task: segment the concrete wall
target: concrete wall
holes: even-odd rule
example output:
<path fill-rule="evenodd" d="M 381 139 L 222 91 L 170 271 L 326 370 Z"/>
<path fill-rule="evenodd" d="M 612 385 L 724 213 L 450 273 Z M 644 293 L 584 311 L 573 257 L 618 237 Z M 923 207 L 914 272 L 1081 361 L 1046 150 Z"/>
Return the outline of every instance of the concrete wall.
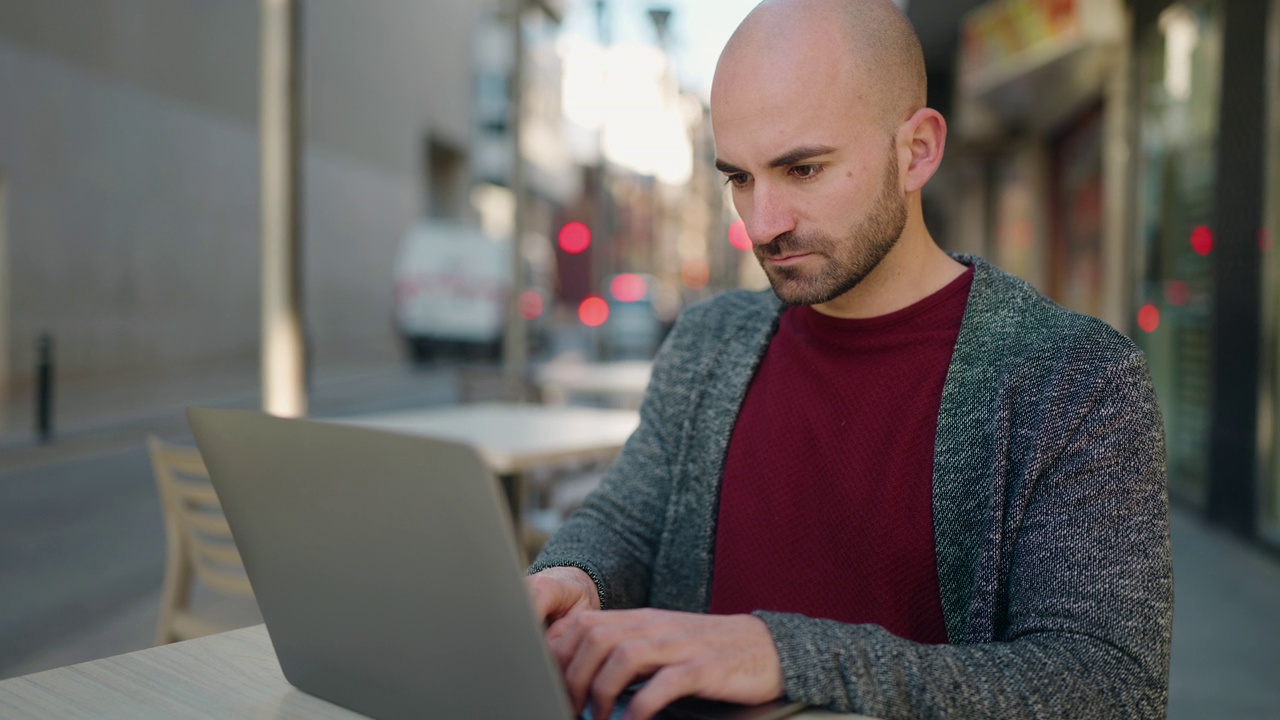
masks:
<path fill-rule="evenodd" d="M 28 376 L 38 334 L 49 331 L 57 339 L 60 375 L 81 377 L 202 366 L 256 364 L 258 341 L 258 103 L 259 3 L 255 0 L 0 0 L 0 169 L 8 194 L 8 242 L 9 356 L 15 379 Z M 304 3 L 307 70 L 307 133 L 304 291 L 316 367 L 394 360 L 398 351 L 391 325 L 391 275 L 395 250 L 402 233 L 426 207 L 422 157 L 427 136 L 466 151 L 472 130 L 472 35 L 492 4 L 421 0 L 309 0 Z"/>

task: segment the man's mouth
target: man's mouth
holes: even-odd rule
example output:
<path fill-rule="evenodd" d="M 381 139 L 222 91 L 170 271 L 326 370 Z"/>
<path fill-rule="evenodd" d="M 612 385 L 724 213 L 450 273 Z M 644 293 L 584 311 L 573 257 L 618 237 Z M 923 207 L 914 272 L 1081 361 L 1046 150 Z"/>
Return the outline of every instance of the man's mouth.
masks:
<path fill-rule="evenodd" d="M 796 253 L 782 254 L 775 256 L 768 256 L 764 259 L 769 263 L 780 266 L 785 266 L 795 264 L 812 255 L 812 253 L 804 252 Z"/>

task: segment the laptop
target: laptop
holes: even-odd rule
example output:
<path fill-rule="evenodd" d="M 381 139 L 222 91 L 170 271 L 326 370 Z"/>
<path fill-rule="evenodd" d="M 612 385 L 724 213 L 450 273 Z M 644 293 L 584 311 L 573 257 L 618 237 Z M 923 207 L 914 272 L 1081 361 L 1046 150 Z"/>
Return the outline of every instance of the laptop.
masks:
<path fill-rule="evenodd" d="M 285 678 L 299 690 L 379 720 L 431 717 L 569 720 L 573 715 L 556 664 L 545 645 L 524 589 L 524 570 L 500 486 L 474 449 L 463 443 L 322 421 L 279 418 L 252 411 L 190 408 L 187 416 L 238 548 Z M 802 704 L 780 701 L 760 706 L 740 706 L 688 698 L 668 707 L 665 717 L 746 720 L 774 720 L 800 712 Z"/>

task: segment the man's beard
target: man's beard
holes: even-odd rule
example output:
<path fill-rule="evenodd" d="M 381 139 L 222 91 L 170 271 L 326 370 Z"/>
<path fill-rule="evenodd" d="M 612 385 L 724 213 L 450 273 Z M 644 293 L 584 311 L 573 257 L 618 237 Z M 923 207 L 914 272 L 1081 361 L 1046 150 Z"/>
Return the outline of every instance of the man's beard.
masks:
<path fill-rule="evenodd" d="M 818 231 L 802 235 L 789 232 L 780 235 L 767 244 L 755 247 L 754 253 L 765 270 L 775 294 L 787 305 L 810 305 L 827 303 L 851 290 L 873 271 L 896 245 L 905 228 L 907 213 L 905 199 L 897 193 L 898 173 L 896 159 L 891 156 L 882 190 L 862 221 L 839 240 Z M 793 266 L 771 266 L 765 262 L 767 258 L 787 256 L 807 252 L 827 258 L 825 263 L 816 273 Z"/>

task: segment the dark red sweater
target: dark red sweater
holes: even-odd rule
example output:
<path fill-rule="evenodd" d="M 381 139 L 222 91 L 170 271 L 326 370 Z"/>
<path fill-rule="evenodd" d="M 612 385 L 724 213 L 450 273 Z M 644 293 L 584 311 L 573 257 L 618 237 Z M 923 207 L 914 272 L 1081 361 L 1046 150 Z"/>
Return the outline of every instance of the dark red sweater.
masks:
<path fill-rule="evenodd" d="M 945 643 L 947 638 L 940 602 L 933 532 L 931 496 L 934 445 L 941 395 L 972 281 L 972 269 L 936 293 L 903 310 L 872 319 L 835 319 L 804 306 L 787 309 L 747 393 L 728 448 L 717 521 L 710 612 L 723 614 L 768 610 L 884 627 L 897 636 L 925 643 Z"/>

